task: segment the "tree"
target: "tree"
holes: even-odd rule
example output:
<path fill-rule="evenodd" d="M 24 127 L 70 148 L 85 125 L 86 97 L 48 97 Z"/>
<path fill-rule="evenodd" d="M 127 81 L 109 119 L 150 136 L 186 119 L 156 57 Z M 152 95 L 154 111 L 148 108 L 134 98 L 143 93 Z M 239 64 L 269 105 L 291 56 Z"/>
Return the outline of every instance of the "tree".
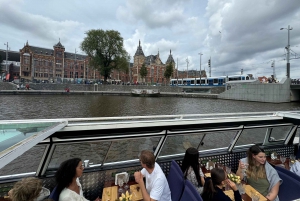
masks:
<path fill-rule="evenodd" d="M 90 65 L 96 69 L 100 71 L 101 75 L 104 76 L 104 84 L 110 75 L 110 74 L 113 69 L 124 69 L 127 64 L 127 58 L 126 60 L 127 53 L 123 46 L 123 39 L 118 31 L 112 30 L 104 30 L 100 29 L 96 30 L 93 29 L 86 32 L 86 36 L 81 44 L 80 48 L 92 59 Z"/>
<path fill-rule="evenodd" d="M 164 73 L 164 76 L 167 80 L 169 83 L 169 80 L 173 73 L 173 67 L 172 63 L 169 63 L 166 67 L 166 69 Z"/>
<path fill-rule="evenodd" d="M 148 72 L 146 66 L 144 62 L 140 70 L 140 75 L 143 80 L 147 75 Z"/>

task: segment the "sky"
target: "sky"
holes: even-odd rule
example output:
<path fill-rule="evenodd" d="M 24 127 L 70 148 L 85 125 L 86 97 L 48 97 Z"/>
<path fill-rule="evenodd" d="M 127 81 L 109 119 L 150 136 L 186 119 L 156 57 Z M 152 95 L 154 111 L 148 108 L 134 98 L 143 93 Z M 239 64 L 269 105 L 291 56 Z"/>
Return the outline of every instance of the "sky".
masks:
<path fill-rule="evenodd" d="M 240 74 L 243 68 L 243 74 L 252 74 L 256 77 L 261 76 L 270 77 L 273 73 L 272 62 L 275 61 L 275 74 L 279 80 L 286 76 L 286 47 L 288 43 L 288 26 L 294 28 L 290 31 L 291 67 L 291 78 L 300 78 L 300 49 L 300 0 L 294 0 L 52 0 L 48 1 L 34 0 L 0 0 L 0 44 L 0 49 L 7 49 L 4 43 L 8 43 L 10 51 L 19 51 L 28 40 L 29 45 L 47 48 L 51 48 L 60 41 L 65 48 L 67 52 L 76 52 L 84 54 L 79 47 L 86 36 L 86 32 L 92 29 L 115 30 L 119 31 L 124 40 L 124 47 L 131 56 L 131 63 L 140 40 L 145 55 L 155 55 L 159 52 L 161 60 L 165 63 L 171 50 L 172 55 L 179 70 L 199 70 L 201 61 L 201 70 L 205 69 L 208 76 L 208 59 L 211 59 L 211 76 L 232 75 Z"/>

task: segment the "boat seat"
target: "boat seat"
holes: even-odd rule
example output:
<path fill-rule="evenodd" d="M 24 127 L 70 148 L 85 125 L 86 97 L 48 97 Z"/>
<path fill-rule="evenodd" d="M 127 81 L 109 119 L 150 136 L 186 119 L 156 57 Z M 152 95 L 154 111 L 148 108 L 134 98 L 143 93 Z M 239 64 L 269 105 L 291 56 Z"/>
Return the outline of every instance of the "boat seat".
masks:
<path fill-rule="evenodd" d="M 49 199 L 51 199 L 55 201 L 59 201 L 59 194 L 57 190 L 57 186 L 55 186 L 55 187 L 50 194 Z"/>
<path fill-rule="evenodd" d="M 299 181 L 300 183 L 300 176 L 282 167 L 278 166 L 274 166 L 274 167 L 276 170 L 281 172 Z"/>
<path fill-rule="evenodd" d="M 176 167 L 172 162 L 171 165 L 169 173 L 167 177 L 167 180 L 170 188 L 172 201 L 179 201 L 181 197 L 184 187 L 184 179 L 182 175 L 182 173 L 178 172 L 178 168 L 177 170 Z M 174 162 L 176 163 L 175 160 Z"/>
<path fill-rule="evenodd" d="M 278 196 L 280 200 L 281 201 L 288 201 L 292 200 L 297 199 L 300 197 L 300 190 L 299 192 L 300 186 L 300 181 L 298 181 L 295 179 L 281 172 L 282 171 L 277 171 L 279 176 L 283 181 L 281 185 L 280 186 Z"/>

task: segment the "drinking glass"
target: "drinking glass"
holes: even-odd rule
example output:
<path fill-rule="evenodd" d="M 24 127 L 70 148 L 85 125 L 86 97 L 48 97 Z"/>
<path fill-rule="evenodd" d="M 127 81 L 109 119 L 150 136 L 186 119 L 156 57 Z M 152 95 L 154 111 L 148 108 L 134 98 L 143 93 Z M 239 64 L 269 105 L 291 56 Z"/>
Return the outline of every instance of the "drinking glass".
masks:
<path fill-rule="evenodd" d="M 297 158 L 293 155 L 290 155 L 289 164 L 290 169 L 295 162 L 295 158 Z"/>
<path fill-rule="evenodd" d="M 231 167 L 229 166 L 225 166 L 226 172 L 228 174 L 232 173 L 231 172 Z"/>
<path fill-rule="evenodd" d="M 282 156 L 280 156 L 280 161 L 281 159 L 282 164 L 284 164 L 286 160 L 286 157 Z"/>
<path fill-rule="evenodd" d="M 258 192 L 251 192 L 251 195 L 252 201 L 259 201 L 259 197 L 260 198 L 258 194 L 256 193 Z"/>
<path fill-rule="evenodd" d="M 128 182 L 129 180 L 130 175 L 128 174 L 126 174 L 124 178 L 125 185 L 124 188 L 126 192 L 129 188 Z"/>
<path fill-rule="evenodd" d="M 119 178 L 118 180 L 119 190 L 118 189 L 119 194 L 122 194 L 123 192 L 123 186 L 124 182 L 123 179 Z"/>
<path fill-rule="evenodd" d="M 250 164 L 244 163 L 242 164 L 244 164 L 244 168 L 242 170 L 243 175 L 243 179 L 246 183 L 247 181 L 247 176 L 246 172 L 249 165 Z"/>
<path fill-rule="evenodd" d="M 273 160 L 277 160 L 277 153 L 276 152 L 272 152 L 271 155 L 271 159 Z"/>

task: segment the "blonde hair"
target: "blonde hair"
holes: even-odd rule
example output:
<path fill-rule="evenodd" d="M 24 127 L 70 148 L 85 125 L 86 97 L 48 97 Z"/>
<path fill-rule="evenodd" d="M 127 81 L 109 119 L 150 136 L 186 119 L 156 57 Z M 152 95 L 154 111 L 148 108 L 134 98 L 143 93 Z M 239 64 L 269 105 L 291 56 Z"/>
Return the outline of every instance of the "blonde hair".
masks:
<path fill-rule="evenodd" d="M 15 184 L 12 191 L 11 196 L 12 201 L 34 201 L 39 195 L 42 189 L 42 184 L 41 180 L 38 179 L 33 177 L 27 177 L 29 178 L 25 178 Z"/>

